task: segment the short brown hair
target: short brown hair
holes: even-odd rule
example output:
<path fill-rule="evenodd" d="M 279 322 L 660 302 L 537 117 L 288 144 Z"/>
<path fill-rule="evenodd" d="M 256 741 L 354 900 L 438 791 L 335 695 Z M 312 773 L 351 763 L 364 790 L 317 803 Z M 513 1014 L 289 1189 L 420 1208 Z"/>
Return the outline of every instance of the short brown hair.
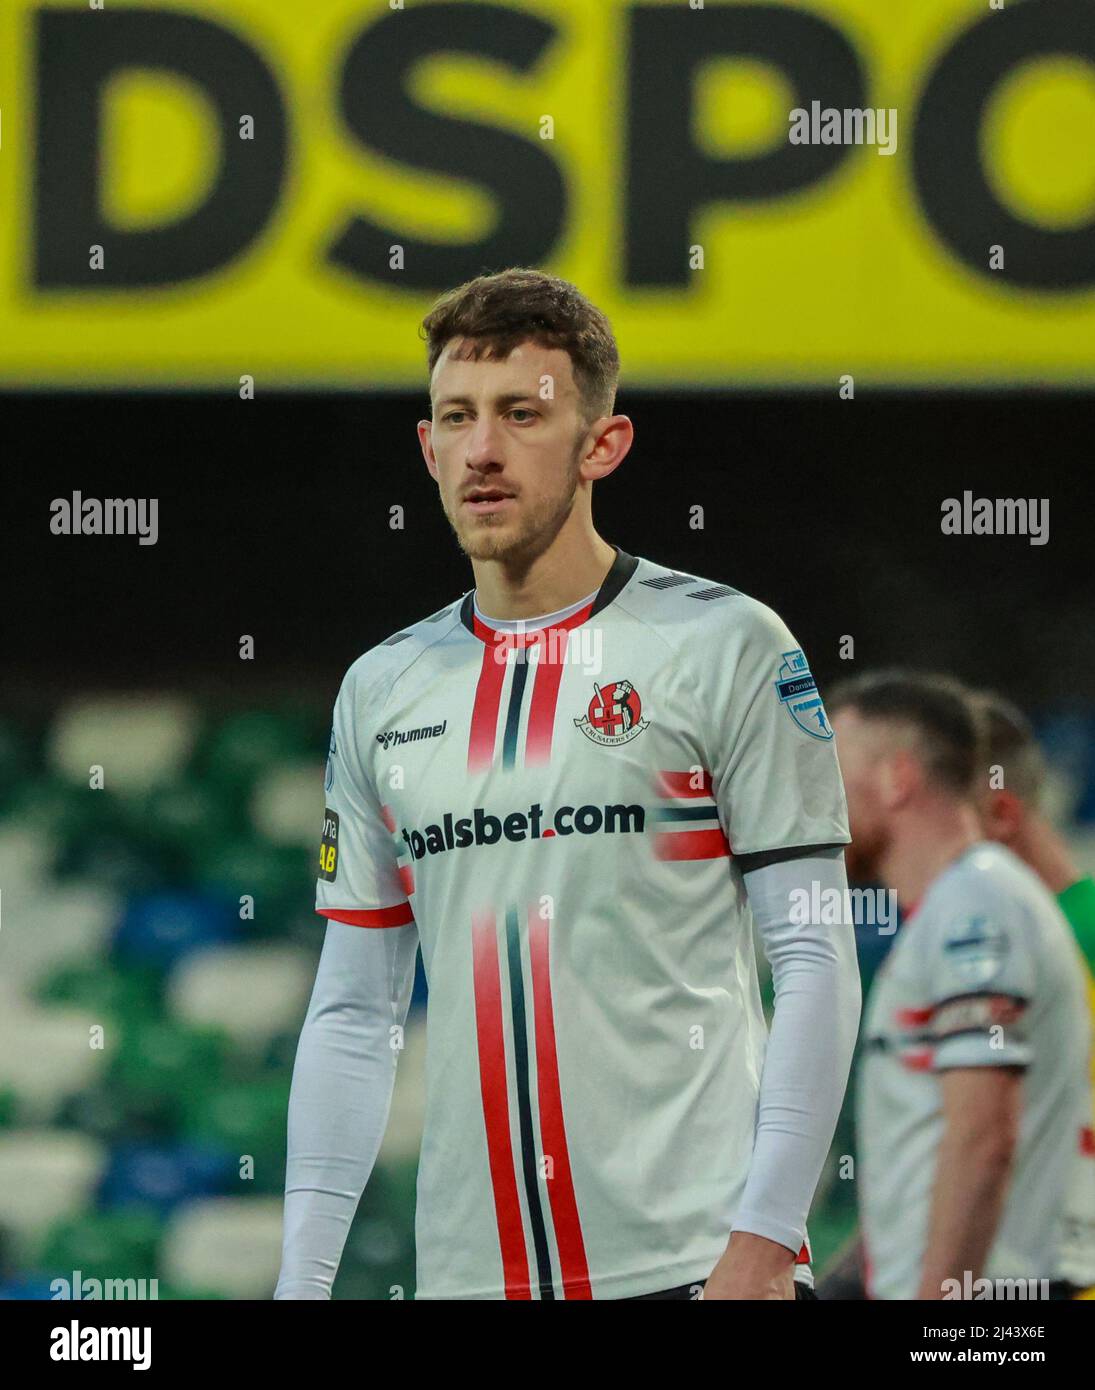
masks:
<path fill-rule="evenodd" d="M 423 320 L 420 333 L 428 342 L 428 369 L 430 376 L 446 344 L 454 338 L 474 339 L 470 355 L 474 361 L 487 354 L 503 361 L 518 344 L 531 339 L 544 346 L 568 351 L 587 423 L 613 412 L 620 365 L 617 344 L 607 317 L 568 282 L 535 269 L 511 268 L 498 273 L 480 276 L 443 294 Z"/>
<path fill-rule="evenodd" d="M 973 795 L 976 775 L 983 764 L 986 741 L 984 717 L 969 698 L 966 688 L 949 676 L 894 669 L 868 673 L 841 681 L 824 697 L 830 715 L 842 708 L 851 708 L 864 718 L 910 726 L 915 730 L 922 762 L 935 783 L 964 798 Z"/>
<path fill-rule="evenodd" d="M 987 731 L 987 764 L 1006 768 L 1007 787 L 1023 800 L 1036 804 L 1040 796 L 1045 778 L 1045 761 L 1030 721 L 1015 704 L 996 692 L 976 691 L 970 693 L 970 698 L 984 719 Z"/>

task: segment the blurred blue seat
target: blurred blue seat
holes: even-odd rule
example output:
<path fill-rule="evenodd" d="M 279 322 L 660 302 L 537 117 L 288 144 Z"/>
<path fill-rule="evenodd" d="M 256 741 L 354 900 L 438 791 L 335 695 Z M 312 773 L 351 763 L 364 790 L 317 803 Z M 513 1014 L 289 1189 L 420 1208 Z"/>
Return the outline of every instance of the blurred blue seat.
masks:
<path fill-rule="evenodd" d="M 30 1274 L 22 1277 L 15 1277 L 0 1284 L 0 1300 L 52 1300 L 53 1294 L 49 1276 L 38 1276 Z"/>
<path fill-rule="evenodd" d="M 1095 822 L 1095 715 L 1088 709 L 1062 708 L 1045 712 L 1036 722 L 1036 732 L 1050 767 L 1061 771 L 1076 790 L 1076 802 L 1071 811 L 1076 822 L 1085 823 Z"/>
<path fill-rule="evenodd" d="M 99 1206 L 107 1208 L 138 1204 L 152 1206 L 165 1215 L 180 1203 L 221 1193 L 236 1172 L 234 1156 L 222 1148 L 210 1144 L 180 1143 L 169 1144 L 122 1144 L 112 1150 L 98 1192 Z"/>
<path fill-rule="evenodd" d="M 234 941 L 241 935 L 239 915 L 226 900 L 208 895 L 190 892 L 160 892 L 134 898 L 128 904 L 118 928 L 114 943 L 115 950 L 120 955 L 166 968 L 191 951 Z"/>

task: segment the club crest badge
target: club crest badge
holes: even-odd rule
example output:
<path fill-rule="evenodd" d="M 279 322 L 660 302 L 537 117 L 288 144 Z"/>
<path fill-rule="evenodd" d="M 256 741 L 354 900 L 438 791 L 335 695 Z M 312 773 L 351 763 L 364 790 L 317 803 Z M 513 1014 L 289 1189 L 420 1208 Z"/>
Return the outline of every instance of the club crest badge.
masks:
<path fill-rule="evenodd" d="M 943 945 L 948 963 L 963 982 L 971 988 L 982 988 L 991 982 L 1002 970 L 1009 954 L 1010 942 L 1004 933 L 991 927 L 985 916 L 974 916 L 947 933 Z"/>
<path fill-rule="evenodd" d="M 613 681 L 600 686 L 594 683 L 595 694 L 588 706 L 586 716 L 574 720 L 575 726 L 593 742 L 603 746 L 621 745 L 637 737 L 650 723 L 642 717 L 642 707 L 639 695 L 630 681 Z"/>
<path fill-rule="evenodd" d="M 799 728 L 813 737 L 829 741 L 833 736 L 815 680 L 810 671 L 807 659 L 801 648 L 783 654 L 775 685 L 778 696 Z"/>

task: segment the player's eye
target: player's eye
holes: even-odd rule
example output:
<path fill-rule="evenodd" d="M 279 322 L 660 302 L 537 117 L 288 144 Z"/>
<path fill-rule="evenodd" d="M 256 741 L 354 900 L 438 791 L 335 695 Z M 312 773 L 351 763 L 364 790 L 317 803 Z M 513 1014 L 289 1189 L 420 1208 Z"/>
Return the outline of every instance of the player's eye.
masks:
<path fill-rule="evenodd" d="M 444 423 L 455 423 L 458 417 L 462 417 L 467 412 L 459 411 L 455 411 L 445 414 L 442 418 Z"/>
<path fill-rule="evenodd" d="M 527 408 L 518 407 L 511 411 L 511 416 L 522 414 L 529 417 L 530 419 L 535 418 L 535 413 Z M 523 421 L 517 421 L 517 423 L 523 423 Z"/>

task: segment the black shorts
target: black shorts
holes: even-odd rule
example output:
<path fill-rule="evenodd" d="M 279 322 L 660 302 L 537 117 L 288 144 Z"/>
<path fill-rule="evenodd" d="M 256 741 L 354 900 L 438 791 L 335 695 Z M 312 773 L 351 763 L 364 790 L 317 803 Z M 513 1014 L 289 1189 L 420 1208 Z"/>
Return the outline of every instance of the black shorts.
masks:
<path fill-rule="evenodd" d="M 682 1285 L 667 1290 L 641 1295 L 629 1297 L 618 1301 L 633 1301 L 675 1299 L 694 1299 L 696 1288 L 701 1288 L 706 1284 L 705 1279 Z M 795 1281 L 795 1301 L 810 1300 L 817 1300 L 817 1296 L 813 1289 L 806 1286 L 799 1281 Z"/>

